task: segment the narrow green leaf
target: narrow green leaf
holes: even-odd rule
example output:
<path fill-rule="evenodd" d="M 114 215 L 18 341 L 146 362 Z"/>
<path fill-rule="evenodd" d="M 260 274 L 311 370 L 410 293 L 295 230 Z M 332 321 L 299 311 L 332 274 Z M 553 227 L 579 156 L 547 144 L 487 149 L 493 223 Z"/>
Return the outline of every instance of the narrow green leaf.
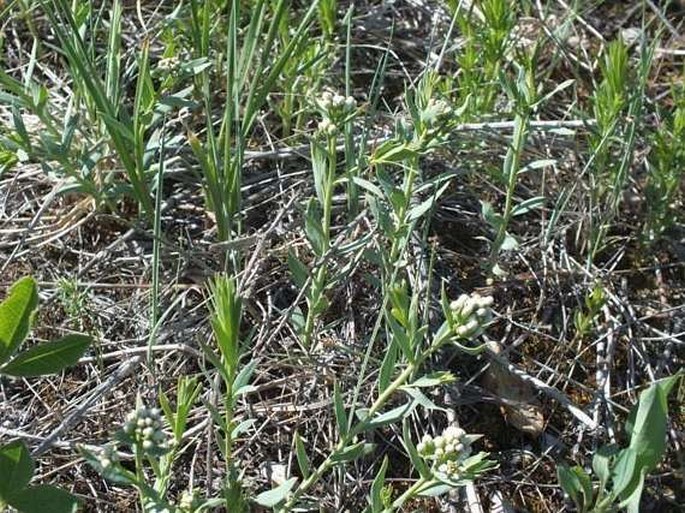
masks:
<path fill-rule="evenodd" d="M 334 407 L 336 420 L 339 431 L 341 437 L 343 437 L 347 434 L 348 426 L 348 419 L 341 393 L 339 384 L 336 380 L 334 383 Z"/>
<path fill-rule="evenodd" d="M 414 404 L 422 406 L 428 410 L 434 410 L 447 411 L 443 408 L 439 407 L 417 388 L 414 388 L 410 386 L 403 386 L 402 390 L 414 399 Z"/>
<path fill-rule="evenodd" d="M 8 503 L 14 496 L 28 485 L 34 473 L 34 464 L 26 444 L 22 441 L 15 441 L 0 447 L 0 502 Z"/>
<path fill-rule="evenodd" d="M 244 433 L 249 429 L 253 427 L 256 422 L 256 419 L 246 419 L 241 422 L 234 427 L 231 433 L 231 438 L 235 439 Z"/>
<path fill-rule="evenodd" d="M 306 451 L 304 444 L 298 432 L 296 430 L 294 438 L 296 451 L 296 455 L 300 471 L 304 479 L 308 478 L 311 472 L 311 465 L 308 457 Z"/>
<path fill-rule="evenodd" d="M 3 367 L 0 372 L 11 375 L 26 377 L 57 373 L 67 367 L 74 365 L 87 349 L 92 341 L 88 335 L 72 334 L 55 341 L 39 344 L 19 354 Z"/>
<path fill-rule="evenodd" d="M 291 248 L 289 248 L 287 257 L 288 265 L 290 271 L 294 282 L 297 287 L 301 289 L 305 286 L 306 282 L 309 277 L 309 272 L 307 268 L 295 255 Z"/>
<path fill-rule="evenodd" d="M 427 464 L 423 458 L 421 458 L 412 440 L 408 422 L 404 421 L 403 424 L 403 443 L 412 463 L 412 464 L 422 478 L 426 478 L 430 477 L 431 473 Z"/>
<path fill-rule="evenodd" d="M 273 489 L 261 493 L 255 498 L 255 502 L 261 506 L 273 508 L 283 501 L 284 501 L 287 495 L 294 486 L 298 479 L 294 477 L 287 480 L 277 487 Z"/>
<path fill-rule="evenodd" d="M 383 198 L 383 193 L 379 187 L 371 182 L 367 180 L 357 176 L 352 176 L 352 182 L 364 189 L 369 193 L 373 195 L 378 198 Z"/>
<path fill-rule="evenodd" d="M 316 203 L 312 198 L 308 203 L 305 218 L 305 232 L 314 252 L 319 258 L 323 256 L 327 249 L 329 244 L 327 235 L 324 231 L 321 221 L 322 215 Z"/>
<path fill-rule="evenodd" d="M 369 420 L 364 426 L 365 430 L 377 428 L 394 423 L 404 418 L 412 412 L 415 407 L 416 403 L 415 401 L 410 401 L 405 404 L 392 409 Z"/>
<path fill-rule="evenodd" d="M 495 230 L 499 230 L 499 229 L 503 222 L 503 216 L 495 211 L 491 203 L 482 201 L 481 204 L 481 213 L 486 222 Z"/>
<path fill-rule="evenodd" d="M 439 372 L 434 372 L 416 379 L 410 386 L 413 387 L 433 387 L 454 382 L 456 379 L 452 373 L 448 371 L 437 371 Z"/>
<path fill-rule="evenodd" d="M 382 497 L 382 493 L 385 482 L 385 476 L 388 465 L 388 458 L 386 454 L 383 460 L 382 464 L 373 481 L 371 487 L 371 508 L 372 513 L 379 513 L 383 511 L 384 507 Z"/>
<path fill-rule="evenodd" d="M 257 366 L 257 360 L 251 360 L 241 368 L 236 377 L 233 383 L 233 389 L 238 393 L 247 386 Z M 245 393 L 244 389 L 241 393 Z"/>
<path fill-rule="evenodd" d="M 390 383 L 395 370 L 398 356 L 398 346 L 397 342 L 393 340 L 390 344 L 383 359 L 379 373 L 378 386 L 379 393 L 383 393 Z"/>
<path fill-rule="evenodd" d="M 420 218 L 433 208 L 442 194 L 443 194 L 450 184 L 450 182 L 447 182 L 434 193 L 430 197 L 419 204 L 411 208 L 407 214 L 407 220 L 412 221 L 416 220 Z"/>
<path fill-rule="evenodd" d="M 30 328 L 31 316 L 38 303 L 38 295 L 35 280 L 31 277 L 25 277 L 15 283 L 10 289 L 6 298 L 0 305 L 0 364 L 6 362 L 24 340 L 28 334 Z"/>
<path fill-rule="evenodd" d="M 418 495 L 424 497 L 437 497 L 444 494 L 454 490 L 454 485 L 446 484 L 440 481 L 436 480 L 431 480 L 419 491 Z"/>
<path fill-rule="evenodd" d="M 370 443 L 362 442 L 357 443 L 346 447 L 339 452 L 336 453 L 331 456 L 331 460 L 335 463 L 343 463 L 355 460 L 374 451 L 375 445 Z"/>
<path fill-rule="evenodd" d="M 393 316 L 386 316 L 386 320 L 391 329 L 393 337 L 392 342 L 396 343 L 401 352 L 407 360 L 412 361 L 415 356 L 411 349 L 410 341 L 406 331 L 393 317 L 400 312 L 394 308 L 392 310 Z"/>
<path fill-rule="evenodd" d="M 537 196 L 523 201 L 514 207 L 511 214 L 513 217 L 522 215 L 527 213 L 542 206 L 545 202 L 545 198 L 542 196 Z"/>

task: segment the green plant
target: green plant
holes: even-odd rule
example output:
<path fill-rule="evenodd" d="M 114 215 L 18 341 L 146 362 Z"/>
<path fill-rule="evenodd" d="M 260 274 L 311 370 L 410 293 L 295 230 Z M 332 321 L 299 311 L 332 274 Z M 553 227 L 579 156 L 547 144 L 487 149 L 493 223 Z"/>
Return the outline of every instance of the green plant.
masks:
<path fill-rule="evenodd" d="M 54 486 L 46 485 L 28 486 L 34 473 L 35 464 L 25 443 L 21 441 L 15 441 L 0 447 L 0 512 L 5 511 L 8 505 L 22 513 L 68 513 L 77 512 L 80 502 L 75 496 Z"/>
<path fill-rule="evenodd" d="M 606 301 L 606 297 L 602 283 L 597 282 L 590 293 L 584 298 L 585 308 L 578 308 L 574 313 L 573 319 L 577 337 L 582 338 L 588 335 L 592 327 L 593 323 L 599 314 Z"/>
<path fill-rule="evenodd" d="M 307 202 L 305 214 L 305 232 L 318 266 L 312 273 L 311 284 L 307 292 L 307 313 L 301 332 L 304 346 L 308 348 L 312 345 L 312 336 L 316 320 L 327 308 L 326 289 L 330 287 L 326 257 L 331 248 L 331 226 L 334 188 L 339 181 L 337 166 L 337 135 L 341 129 L 345 129 L 355 116 L 356 102 L 352 96 L 346 97 L 326 91 L 317 102 L 322 118 L 316 135 L 311 142 L 312 165 L 316 195 Z M 291 271 L 298 287 L 304 287 L 309 273 L 304 265 L 291 250 L 288 256 Z"/>
<path fill-rule="evenodd" d="M 25 377 L 57 373 L 63 369 L 76 363 L 89 346 L 91 341 L 90 337 L 78 334 L 67 335 L 55 341 L 37 344 L 26 350 L 16 353 L 28 335 L 38 303 L 38 292 L 35 280 L 30 277 L 25 277 L 16 282 L 10 289 L 6 298 L 0 305 L 0 375 L 20 376 Z"/>
<path fill-rule="evenodd" d="M 654 145 L 647 160 L 648 171 L 645 194 L 647 213 L 643 238 L 646 243 L 656 242 L 666 230 L 672 226 L 677 218 L 679 186 L 685 176 L 685 88 L 680 87 L 672 93 L 675 105 L 673 111 L 667 114 L 654 134 Z"/>
<path fill-rule="evenodd" d="M 508 148 L 503 164 L 500 180 L 505 186 L 505 203 L 501 213 L 495 211 L 494 206 L 487 202 L 481 202 L 483 217 L 494 231 L 494 237 L 491 244 L 489 261 L 487 265 L 487 271 L 493 275 L 501 277 L 507 275 L 506 271 L 499 263 L 500 253 L 518 248 L 518 242 L 515 236 L 508 231 L 511 222 L 514 217 L 523 215 L 541 206 L 544 202 L 544 197 L 540 196 L 531 197 L 516 204 L 516 192 L 520 175 L 531 169 L 535 169 L 546 163 L 534 161 L 527 166 L 521 166 L 521 159 L 528 135 L 528 128 L 532 111 L 538 101 L 530 68 L 519 66 L 518 75 L 515 81 L 505 81 L 509 95 L 516 108 L 512 141 Z"/>
<path fill-rule="evenodd" d="M 512 46 L 512 31 L 516 22 L 516 3 L 505 0 L 482 0 L 473 3 L 471 8 L 465 9 L 459 4 L 450 6 L 453 11 L 465 43 L 457 57 L 459 68 L 455 82 L 457 97 L 456 103 L 464 105 L 463 120 L 470 121 L 494 113 L 500 94 L 500 75 Z"/>
<path fill-rule="evenodd" d="M 160 394 L 162 409 L 150 408 L 143 405 L 142 400 L 138 397 L 136 409 L 128 414 L 123 424 L 115 436 L 115 441 L 109 442 L 97 450 L 81 447 L 82 453 L 90 465 L 111 482 L 134 487 L 138 492 L 142 511 L 167 511 L 177 513 L 192 513 L 215 507 L 222 503 L 222 499 L 213 499 L 201 498 L 196 490 L 183 491 L 176 505 L 167 497 L 175 475 L 173 465 L 184 449 L 182 444 L 189 413 L 200 392 L 201 387 L 195 378 L 181 377 L 177 382 L 176 405 L 174 409 L 165 393 Z M 131 470 L 122 464 L 119 451 L 121 446 L 128 448 L 133 452 L 134 469 Z M 171 437 L 164 430 L 164 418 L 171 428 Z M 151 470 L 153 478 L 150 484 L 147 469 Z"/>
<path fill-rule="evenodd" d="M 664 453 L 668 415 L 668 395 L 684 374 L 680 373 L 671 377 L 655 382 L 640 394 L 638 403 L 631 413 L 625 425 L 626 432 L 629 439 L 629 445 L 622 449 L 616 446 L 606 446 L 599 449 L 593 457 L 592 470 L 599 482 L 593 487 L 592 476 L 581 466 L 568 467 L 564 463 L 557 468 L 558 483 L 575 504 L 580 513 L 604 513 L 618 511 L 625 508 L 630 513 L 637 513 L 640 509 L 640 500 L 647 475 L 655 470 Z"/>
<path fill-rule="evenodd" d="M 398 285 L 390 289 L 390 308 L 386 315 L 392 347 L 388 352 L 394 354 L 393 358 L 385 359 L 381 368 L 378 384 L 378 396 L 367 409 L 346 408 L 339 385 L 334 386 L 334 409 L 339 438 L 337 444 L 321 464 L 313 468 L 302 444 L 295 439 L 298 465 L 304 479 L 297 487 L 297 477 L 292 477 L 276 488 L 260 495 L 255 499 L 261 505 L 272 508 L 281 513 L 291 511 L 297 507 L 306 492 L 328 472 L 337 466 L 354 461 L 373 450 L 374 445 L 362 439 L 365 433 L 406 420 L 419 405 L 430 409 L 437 409 L 420 389 L 450 383 L 455 378 L 448 372 L 439 372 L 416 377 L 428 357 L 444 347 L 451 344 L 468 352 L 482 352 L 483 346 L 471 347 L 463 344 L 479 334 L 489 321 L 492 298 L 484 298 L 474 294 L 450 303 L 443 294 L 442 307 L 446 319 L 439 330 L 431 337 L 419 316 L 417 295 L 410 299 L 405 286 Z M 404 444 L 414 466 L 421 476 L 419 481 L 404 494 L 391 503 L 372 497 L 372 508 L 375 503 L 379 508 L 370 511 L 391 511 L 402 506 L 409 498 L 423 494 L 443 493 L 476 477 L 493 466 L 484 452 L 469 458 L 466 448 L 476 438 L 457 436 L 467 443 L 440 458 L 436 451 L 430 453 L 425 443 L 423 456 L 418 455 L 405 422 L 404 433 Z M 398 391 L 407 394 L 404 404 L 383 411 Z M 375 496 L 379 496 L 385 470 L 382 465 L 373 487 Z M 435 461 L 432 466 L 425 464 L 426 459 Z"/>
<path fill-rule="evenodd" d="M 60 301 L 66 313 L 70 319 L 79 319 L 83 314 L 87 307 L 88 299 L 88 295 L 86 290 L 82 290 L 77 280 L 62 278 L 57 283 Z"/>
<path fill-rule="evenodd" d="M 596 125 L 590 139 L 592 154 L 591 158 L 589 182 L 590 198 L 588 223 L 587 258 L 590 263 L 605 248 L 607 232 L 618 211 L 618 207 L 622 202 L 637 137 L 637 130 L 643 114 L 644 93 L 647 83 L 654 49 L 643 42 L 640 46 L 639 65 L 632 69 L 629 59 L 628 49 L 621 37 L 608 45 L 602 58 L 601 67 L 602 78 L 593 95 L 593 110 L 596 121 Z"/>
<path fill-rule="evenodd" d="M 206 114 L 206 140 L 203 144 L 195 133 L 189 132 L 190 145 L 200 164 L 208 206 L 215 215 L 219 240 L 228 241 L 234 232 L 240 232 L 239 220 L 241 177 L 247 144 L 259 112 L 290 59 L 303 53 L 307 42 L 305 35 L 316 12 L 318 2 L 313 2 L 290 37 L 281 46 L 276 43 L 281 22 L 287 12 L 288 2 L 280 0 L 269 10 L 266 0 L 258 0 L 251 4 L 246 28 L 240 26 L 244 18 L 240 10 L 241 2 L 234 0 L 229 3 L 229 14 L 224 62 L 215 62 L 217 69 L 222 70 L 226 94 L 220 128 L 217 135 L 211 114 L 215 95 L 209 69 L 203 69 L 199 76 L 198 86 Z M 212 2 L 204 2 L 202 6 L 195 0 L 191 2 L 192 18 L 191 30 L 197 57 L 210 63 L 210 37 L 215 7 Z M 271 15 L 268 25 L 264 27 L 269 14 Z M 260 53 L 257 48 L 270 49 Z"/>
<path fill-rule="evenodd" d="M 68 335 L 56 341 L 39 344 L 16 354 L 29 333 L 38 303 L 37 285 L 32 277 L 26 277 L 16 282 L 10 289 L 6 298 L 0 305 L 0 378 L 4 375 L 21 377 L 36 376 L 56 373 L 75 363 L 90 345 L 91 338 L 81 335 Z M 58 513 L 75 511 L 80 502 L 69 493 L 49 485 L 28 486 L 34 472 L 34 463 L 25 444 L 19 440 L 0 447 L 0 511 L 4 511 L 8 505 L 24 513 Z"/>
<path fill-rule="evenodd" d="M 154 213 L 152 198 L 152 159 L 156 152 L 157 141 L 156 130 L 160 128 L 164 115 L 181 106 L 189 107 L 191 103 L 187 98 L 192 90 L 178 86 L 184 81 L 198 73 L 198 62 L 187 63 L 175 71 L 173 80 L 155 81 L 157 71 L 151 63 L 149 42 L 143 41 L 131 62 L 127 62 L 121 39 L 123 8 L 120 0 L 113 0 L 110 10 L 100 10 L 87 1 L 42 0 L 31 7 L 43 10 L 58 41 L 57 50 L 71 83 L 66 99 L 59 99 L 48 93 L 48 87 L 32 75 L 38 61 L 35 57 L 23 81 L 0 69 L 0 99 L 12 109 L 11 125 L 0 127 L 0 169 L 6 169 L 19 162 L 36 162 L 48 173 L 63 179 L 58 192 L 86 194 L 94 198 L 97 205 L 111 207 L 124 196 L 132 198 L 139 204 L 141 213 L 151 221 Z M 37 53 L 45 41 L 36 37 L 33 45 Z M 160 69 L 171 59 L 163 56 Z M 175 138 L 168 146 L 178 145 L 179 139 Z M 134 90 L 132 99 L 126 93 Z"/>
<path fill-rule="evenodd" d="M 233 511 L 240 512 L 249 510 L 248 503 L 243 488 L 240 470 L 233 455 L 234 444 L 237 437 L 251 426 L 253 421 L 249 419 L 239 423 L 235 420 L 235 413 L 238 401 L 243 394 L 249 392 L 252 388 L 249 382 L 256 367 L 256 360 L 241 362 L 248 354 L 246 345 L 241 342 L 242 301 L 233 278 L 221 274 L 211 283 L 211 293 L 212 309 L 211 322 L 218 353 L 210 347 L 204 347 L 204 352 L 210 362 L 218 372 L 223 384 L 223 390 L 215 389 L 215 397 L 221 400 L 221 406 L 206 403 L 217 429 L 216 433 L 225 468 L 225 479 L 222 491 L 224 503 Z"/>

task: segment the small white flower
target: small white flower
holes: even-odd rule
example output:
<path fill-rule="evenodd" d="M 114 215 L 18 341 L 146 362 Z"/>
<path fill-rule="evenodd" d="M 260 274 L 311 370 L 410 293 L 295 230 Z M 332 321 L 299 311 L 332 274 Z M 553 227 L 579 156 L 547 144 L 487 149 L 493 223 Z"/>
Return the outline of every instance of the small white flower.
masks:
<path fill-rule="evenodd" d="M 467 299 L 467 300 L 459 313 L 464 317 L 468 317 L 472 315 L 472 314 L 476 308 L 476 305 L 472 298 Z"/>
<path fill-rule="evenodd" d="M 477 319 L 472 319 L 468 321 L 464 327 L 465 327 L 468 333 L 473 332 L 477 330 L 479 326 L 479 323 Z"/>
<path fill-rule="evenodd" d="M 480 297 L 480 306 L 484 308 L 486 308 L 491 307 L 494 303 L 494 298 L 491 296 Z"/>
<path fill-rule="evenodd" d="M 343 107 L 345 105 L 346 99 L 345 97 L 339 94 L 335 94 L 332 100 L 332 104 L 333 108 L 339 109 Z"/>

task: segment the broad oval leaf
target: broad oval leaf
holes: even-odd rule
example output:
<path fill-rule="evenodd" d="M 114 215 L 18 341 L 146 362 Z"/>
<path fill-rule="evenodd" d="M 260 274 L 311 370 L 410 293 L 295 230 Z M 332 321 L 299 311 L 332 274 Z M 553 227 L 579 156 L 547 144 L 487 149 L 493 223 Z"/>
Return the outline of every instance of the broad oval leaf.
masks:
<path fill-rule="evenodd" d="M 0 370 L 4 374 L 26 377 L 56 373 L 69 366 L 74 365 L 87 349 L 91 342 L 91 337 L 73 333 L 58 340 L 37 345 L 19 354 Z"/>
<path fill-rule="evenodd" d="M 581 485 L 576 474 L 565 464 L 562 463 L 557 466 L 557 478 L 561 487 L 576 505 L 580 509 L 582 505 L 581 501 L 582 501 L 581 495 L 582 491 Z"/>
<path fill-rule="evenodd" d="M 11 505 L 15 508 L 24 513 L 73 513 L 77 511 L 80 503 L 76 497 L 66 491 L 50 485 L 41 485 L 30 487 L 25 489 L 11 501 Z"/>
<path fill-rule="evenodd" d="M 593 457 L 592 466 L 594 472 L 600 480 L 600 489 L 604 490 L 610 478 L 611 472 L 611 461 L 617 452 L 617 446 L 604 446 L 597 450 Z"/>
<path fill-rule="evenodd" d="M 640 394 L 638 406 L 633 416 L 633 422 L 631 431 L 630 448 L 635 451 L 638 459 L 638 465 L 645 468 L 647 472 L 653 471 L 666 450 L 666 435 L 668 412 L 667 398 L 673 384 L 678 379 L 677 375 L 654 383 Z"/>
<path fill-rule="evenodd" d="M 34 468 L 34 464 L 26 444 L 22 441 L 15 441 L 0 447 L 0 503 L 6 503 L 10 502 L 11 498 L 27 486 L 33 476 Z"/>
<path fill-rule="evenodd" d="M 15 283 L 10 289 L 6 298 L 0 305 L 0 364 L 6 362 L 27 336 L 30 328 L 32 314 L 38 303 L 37 285 L 33 277 L 25 277 Z"/>
<path fill-rule="evenodd" d="M 636 451 L 630 448 L 626 448 L 619 453 L 613 472 L 613 491 L 615 495 L 623 496 L 623 492 L 628 491 L 633 488 L 632 484 L 637 482 L 637 478 L 640 472 L 636 467 L 637 461 L 637 455 Z"/>

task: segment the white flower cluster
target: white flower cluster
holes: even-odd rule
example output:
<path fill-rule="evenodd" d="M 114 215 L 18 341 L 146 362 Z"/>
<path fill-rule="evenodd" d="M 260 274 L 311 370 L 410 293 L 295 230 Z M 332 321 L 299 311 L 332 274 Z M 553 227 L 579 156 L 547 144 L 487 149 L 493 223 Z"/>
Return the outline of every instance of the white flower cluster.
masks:
<path fill-rule="evenodd" d="M 179 510 L 185 513 L 191 513 L 197 510 L 201 506 L 202 502 L 200 499 L 200 495 L 198 491 L 193 489 L 194 490 L 187 490 L 182 493 L 178 506 Z"/>
<path fill-rule="evenodd" d="M 429 128 L 437 128 L 448 118 L 452 111 L 451 107 L 445 100 L 430 98 L 421 115 L 422 120 L 427 124 Z"/>
<path fill-rule="evenodd" d="M 470 295 L 463 294 L 456 300 L 451 302 L 449 306 L 451 315 L 450 324 L 455 334 L 460 338 L 472 338 L 482 333 L 484 327 L 489 323 L 492 318 L 492 312 L 491 307 L 494 302 L 493 296 L 480 296 L 477 292 Z"/>
<path fill-rule="evenodd" d="M 318 130 L 322 133 L 326 135 L 332 136 L 337 133 L 337 128 L 335 124 L 328 118 L 324 118 L 318 125 Z"/>
<path fill-rule="evenodd" d="M 100 448 L 100 450 L 97 454 L 98 460 L 104 471 L 110 470 L 116 462 L 118 462 L 118 457 L 116 445 L 112 443 L 109 443 Z"/>
<path fill-rule="evenodd" d="M 357 104 L 356 100 L 351 96 L 346 97 L 337 93 L 332 93 L 328 91 L 322 92 L 322 94 L 318 102 L 320 108 L 328 113 L 351 112 L 356 108 Z"/>
<path fill-rule="evenodd" d="M 345 118 L 354 112 L 357 106 L 356 100 L 351 96 L 346 97 L 337 93 L 325 91 L 317 101 L 317 103 L 322 112 L 323 120 L 319 123 L 318 128 L 319 132 L 329 136 L 334 136 L 337 132 L 337 123 L 345 120 Z"/>
<path fill-rule="evenodd" d="M 132 438 L 134 443 L 140 442 L 145 453 L 165 452 L 169 447 L 168 436 L 162 431 L 162 420 L 161 411 L 157 408 L 147 408 L 143 406 L 128 414 L 123 430 L 126 435 Z"/>
<path fill-rule="evenodd" d="M 427 434 L 423 436 L 422 440 L 417 446 L 417 450 L 420 456 L 426 459 L 434 460 L 434 468 L 451 479 L 458 479 L 461 469 L 461 463 L 472 454 L 471 441 L 464 430 L 455 426 L 449 426 L 438 436 L 434 438 Z"/>
<path fill-rule="evenodd" d="M 447 115 L 451 113 L 451 108 L 449 104 L 445 101 L 441 99 L 437 100 L 431 98 L 428 103 L 428 107 L 434 111 L 438 117 L 442 117 Z"/>

